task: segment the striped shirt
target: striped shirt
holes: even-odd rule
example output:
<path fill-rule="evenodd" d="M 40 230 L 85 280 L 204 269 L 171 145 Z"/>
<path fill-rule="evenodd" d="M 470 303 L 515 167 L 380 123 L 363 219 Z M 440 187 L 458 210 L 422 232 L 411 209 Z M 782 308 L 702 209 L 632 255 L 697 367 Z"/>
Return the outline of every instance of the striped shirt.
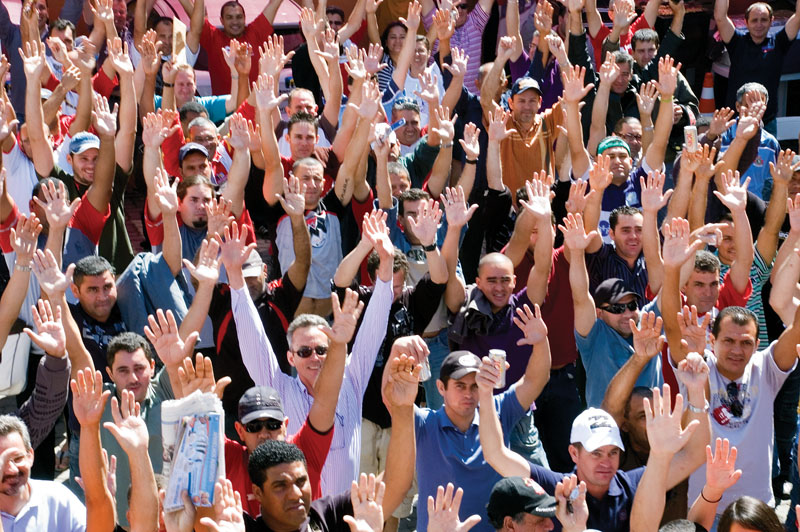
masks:
<path fill-rule="evenodd" d="M 386 333 L 390 308 L 393 300 L 392 281 L 386 282 L 379 279 L 376 283 L 373 295 L 365 310 L 363 320 L 355 339 L 352 351 L 347 360 L 335 415 L 333 441 L 323 469 L 321 483 L 323 496 L 338 494 L 350 489 L 352 480 L 357 480 L 360 467 L 361 425 L 363 396 L 373 369 L 378 352 Z M 293 434 L 300 430 L 307 417 L 314 399 L 299 378 L 289 376 L 281 372 L 279 365 L 256 309 L 245 286 L 237 290 L 231 289 L 232 306 L 243 362 L 255 384 L 270 386 L 276 389 L 282 397 L 285 415 L 289 418 L 288 432 Z"/>
<path fill-rule="evenodd" d="M 770 341 L 768 335 L 762 293 L 763 288 L 770 276 L 774 262 L 774 256 L 768 264 L 760 254 L 756 245 L 754 245 L 754 259 L 750 271 L 750 278 L 752 285 L 752 293 L 747 301 L 745 307 L 755 313 L 758 319 L 758 337 L 762 345 L 768 345 Z M 722 281 L 725 275 L 730 269 L 730 265 L 720 263 L 720 280 Z M 714 253 L 718 256 L 718 250 Z"/>
<path fill-rule="evenodd" d="M 643 253 L 640 253 L 634 264 L 633 270 L 629 267 L 626 260 L 617 254 L 613 244 L 603 243 L 601 248 L 597 252 L 586 255 L 586 260 L 590 283 L 590 290 L 593 295 L 598 285 L 607 279 L 616 278 L 622 279 L 626 286 L 637 293 L 640 297 L 642 303 L 647 301 L 646 291 L 648 284 L 648 275 Z"/>

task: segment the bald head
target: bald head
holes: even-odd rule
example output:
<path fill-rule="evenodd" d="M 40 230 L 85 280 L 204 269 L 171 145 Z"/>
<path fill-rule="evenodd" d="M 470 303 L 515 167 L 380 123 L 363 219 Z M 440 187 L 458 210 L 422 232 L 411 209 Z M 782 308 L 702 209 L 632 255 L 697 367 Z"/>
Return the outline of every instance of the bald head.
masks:
<path fill-rule="evenodd" d="M 508 257 L 501 253 L 494 252 L 486 255 L 479 261 L 478 272 L 479 277 L 485 266 L 500 266 L 509 268 L 513 273 L 513 262 Z"/>

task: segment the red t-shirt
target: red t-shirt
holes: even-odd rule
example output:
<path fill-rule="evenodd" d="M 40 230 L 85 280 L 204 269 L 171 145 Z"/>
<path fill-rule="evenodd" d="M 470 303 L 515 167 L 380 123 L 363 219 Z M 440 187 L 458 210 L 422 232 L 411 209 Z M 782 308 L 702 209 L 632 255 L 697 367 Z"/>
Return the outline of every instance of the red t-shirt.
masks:
<path fill-rule="evenodd" d="M 651 28 L 644 15 L 639 15 L 635 21 L 631 25 L 628 33 L 620 34 L 620 50 L 631 53 L 630 46 L 633 34 L 640 29 L 649 29 Z M 611 34 L 611 29 L 602 24 L 596 36 L 590 38 L 594 51 L 596 65 L 598 65 L 598 70 L 604 59 L 602 56 L 602 44 L 606 37 Z"/>
<path fill-rule="evenodd" d="M 205 19 L 200 39 L 200 44 L 207 53 L 213 95 L 226 95 L 231 93 L 231 85 L 230 70 L 221 49 L 228 47 L 232 38 Z M 257 80 L 259 72 L 260 47 L 274 32 L 273 27 L 262 12 L 257 18 L 247 25 L 244 33 L 236 38 L 240 42 L 247 42 L 253 47 L 252 66 L 249 76 L 251 83 Z"/>
<path fill-rule="evenodd" d="M 548 281 L 548 290 L 544 301 L 540 307 L 543 319 L 548 329 L 552 360 L 552 367 L 557 368 L 575 362 L 578 355 L 574 334 L 574 311 L 571 288 L 569 281 L 569 265 L 563 246 L 553 250 L 553 264 Z M 534 264 L 534 259 L 530 251 L 526 251 L 522 260 L 515 269 L 516 282 L 515 293 L 526 286 L 529 274 Z"/>
<path fill-rule="evenodd" d="M 307 468 L 312 491 L 312 501 L 321 498 L 321 472 L 329 451 L 334 431 L 333 427 L 326 433 L 317 432 L 306 419 L 299 432 L 287 439 L 287 442 L 297 445 L 305 455 Z M 244 510 L 253 517 L 257 517 L 261 514 L 260 504 L 252 494 L 252 485 L 247 468 L 249 455 L 246 447 L 240 443 L 226 438 L 225 445 L 226 478 L 231 481 L 234 489 L 239 492 Z"/>

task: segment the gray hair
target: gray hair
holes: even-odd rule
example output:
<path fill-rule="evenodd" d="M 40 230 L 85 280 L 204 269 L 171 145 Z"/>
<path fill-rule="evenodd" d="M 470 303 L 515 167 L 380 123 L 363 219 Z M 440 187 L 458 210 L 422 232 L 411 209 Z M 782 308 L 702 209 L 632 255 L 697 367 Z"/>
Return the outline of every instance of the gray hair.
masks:
<path fill-rule="evenodd" d="M 620 50 L 614 52 L 614 59 L 616 64 L 628 63 L 629 67 L 633 68 L 634 59 L 631 55 L 624 51 Z"/>
<path fill-rule="evenodd" d="M 746 93 L 753 91 L 757 92 L 764 96 L 766 104 L 767 102 L 768 104 L 769 94 L 765 86 L 759 83 L 755 82 L 749 82 L 744 84 L 737 90 L 736 97 L 736 103 L 742 104 Z"/>
<path fill-rule="evenodd" d="M 26 425 L 21 419 L 13 415 L 0 415 L 0 437 L 6 437 L 15 432 L 19 434 L 23 441 L 26 451 L 32 451 L 32 446 L 30 436 Z"/>
<path fill-rule="evenodd" d="M 293 332 L 294 333 L 298 329 L 312 327 L 327 327 L 328 323 L 325 319 L 318 315 L 312 314 L 301 314 L 294 319 L 290 324 L 287 330 L 287 338 L 288 344 L 291 350 Z"/>

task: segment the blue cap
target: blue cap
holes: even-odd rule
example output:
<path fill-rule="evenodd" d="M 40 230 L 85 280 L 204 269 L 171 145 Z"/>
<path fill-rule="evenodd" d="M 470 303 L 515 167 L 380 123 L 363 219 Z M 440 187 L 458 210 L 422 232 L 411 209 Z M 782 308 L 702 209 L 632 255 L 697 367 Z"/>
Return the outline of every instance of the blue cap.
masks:
<path fill-rule="evenodd" d="M 72 154 L 79 154 L 91 148 L 100 149 L 100 142 L 97 136 L 88 132 L 84 131 L 78 133 L 70 139 L 69 152 Z"/>
<path fill-rule="evenodd" d="M 184 144 L 179 151 L 179 163 L 181 163 L 187 155 L 193 152 L 201 152 L 207 159 L 209 156 L 208 150 L 202 145 L 194 142 Z"/>
<path fill-rule="evenodd" d="M 530 77 L 525 76 L 517 79 L 514 83 L 511 90 L 511 96 L 519 94 L 527 90 L 532 89 L 539 93 L 540 97 L 542 95 L 542 91 L 540 87 L 538 82 L 534 79 Z"/>

